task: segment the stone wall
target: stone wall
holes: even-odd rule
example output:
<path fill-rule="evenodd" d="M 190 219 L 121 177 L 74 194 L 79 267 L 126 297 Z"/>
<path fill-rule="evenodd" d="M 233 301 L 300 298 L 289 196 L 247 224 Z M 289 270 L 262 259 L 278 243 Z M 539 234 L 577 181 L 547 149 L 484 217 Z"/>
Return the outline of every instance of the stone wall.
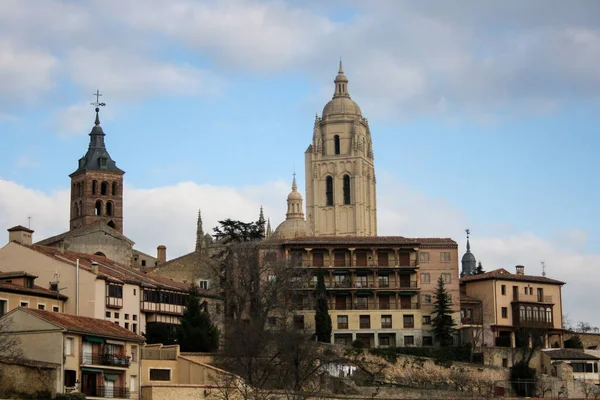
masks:
<path fill-rule="evenodd" d="M 593 348 L 600 349 L 600 333 L 586 333 L 570 332 L 566 332 L 563 339 L 567 340 L 575 336 L 579 336 L 583 345 L 584 345 L 584 349 L 588 349 Z"/>
<path fill-rule="evenodd" d="M 34 366 L 33 363 L 28 363 L 26 359 L 22 364 L 16 361 L 8 362 L 0 360 L 0 398 L 34 398 L 42 392 L 49 392 L 54 397 L 56 393 L 56 389 L 58 376 L 58 364 L 56 367 L 46 366 Z"/>

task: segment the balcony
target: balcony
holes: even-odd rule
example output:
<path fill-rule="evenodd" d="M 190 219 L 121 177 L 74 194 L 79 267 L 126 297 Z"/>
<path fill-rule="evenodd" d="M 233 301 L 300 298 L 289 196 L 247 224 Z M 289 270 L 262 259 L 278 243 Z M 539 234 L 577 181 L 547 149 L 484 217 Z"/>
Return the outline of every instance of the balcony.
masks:
<path fill-rule="evenodd" d="M 553 296 L 542 296 L 535 294 L 530 295 L 528 294 L 526 295 L 522 293 L 513 293 L 513 302 L 537 303 L 554 304 L 553 300 Z"/>
<path fill-rule="evenodd" d="M 127 368 L 130 366 L 130 357 L 113 354 L 82 354 L 81 365 L 100 365 Z"/>
<path fill-rule="evenodd" d="M 96 388 L 96 394 L 92 396 L 106 398 L 121 398 L 125 399 L 130 397 L 130 393 L 128 388 L 120 387 L 100 386 Z"/>
<path fill-rule="evenodd" d="M 121 297 L 115 297 L 107 296 L 106 299 L 106 307 L 110 308 L 114 308 L 121 309 L 123 306 L 123 298 Z"/>
<path fill-rule="evenodd" d="M 338 323 L 338 328 L 336 329 L 348 329 L 348 323 Z"/>
<path fill-rule="evenodd" d="M 482 323 L 481 318 L 476 318 L 465 317 L 461 318 L 461 324 L 466 325 L 481 325 Z"/>
<path fill-rule="evenodd" d="M 399 288 L 402 289 L 413 289 L 417 288 L 417 281 L 403 282 L 401 280 Z"/>

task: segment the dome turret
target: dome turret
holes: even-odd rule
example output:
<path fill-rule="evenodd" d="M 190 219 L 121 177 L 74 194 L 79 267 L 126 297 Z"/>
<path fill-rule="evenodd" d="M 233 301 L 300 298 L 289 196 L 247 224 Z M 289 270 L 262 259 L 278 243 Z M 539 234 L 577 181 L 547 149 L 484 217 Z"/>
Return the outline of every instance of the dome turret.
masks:
<path fill-rule="evenodd" d="M 324 107 L 322 115 L 323 118 L 334 115 L 347 115 L 362 116 L 361 110 L 357 103 L 351 99 L 348 90 L 348 80 L 344 73 L 341 60 L 340 59 L 339 71 L 334 81 L 335 85 L 335 91 L 332 99 Z"/>
<path fill-rule="evenodd" d="M 302 195 L 298 191 L 295 177 L 295 173 L 292 185 L 292 190 L 287 198 L 288 207 L 286 215 L 286 220 L 281 223 L 276 229 L 272 236 L 274 239 L 289 239 L 299 237 L 312 236 L 313 234 L 304 218 L 303 207 L 303 200 Z"/>

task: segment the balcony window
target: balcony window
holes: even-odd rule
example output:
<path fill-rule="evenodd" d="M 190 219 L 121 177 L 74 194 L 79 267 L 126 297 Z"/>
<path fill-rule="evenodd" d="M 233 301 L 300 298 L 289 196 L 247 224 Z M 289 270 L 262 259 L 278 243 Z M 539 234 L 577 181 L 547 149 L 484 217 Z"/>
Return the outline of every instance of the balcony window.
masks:
<path fill-rule="evenodd" d="M 360 309 L 368 309 L 369 307 L 368 301 L 368 297 L 364 296 L 358 296 L 356 299 L 356 309 L 362 310 Z"/>
<path fill-rule="evenodd" d="M 337 317 L 337 321 L 338 329 L 348 329 L 348 316 L 346 315 L 340 315 Z"/>
<path fill-rule="evenodd" d="M 370 316 L 368 315 L 362 315 L 359 317 L 360 325 L 360 329 L 370 329 L 371 327 L 370 320 Z"/>
<path fill-rule="evenodd" d="M 356 279 L 356 287 L 359 288 L 367 288 L 368 286 L 368 277 L 365 275 L 361 276 L 357 276 Z"/>
<path fill-rule="evenodd" d="M 389 276 L 385 275 L 386 276 L 380 276 L 378 280 L 378 284 L 380 288 L 386 288 L 390 286 L 389 283 Z"/>
<path fill-rule="evenodd" d="M 381 325 L 382 329 L 391 329 L 392 327 L 392 316 L 390 315 L 382 315 L 381 318 Z"/>
<path fill-rule="evenodd" d="M 404 315 L 403 318 L 403 327 L 406 328 L 414 328 L 414 316 L 412 315 Z"/>

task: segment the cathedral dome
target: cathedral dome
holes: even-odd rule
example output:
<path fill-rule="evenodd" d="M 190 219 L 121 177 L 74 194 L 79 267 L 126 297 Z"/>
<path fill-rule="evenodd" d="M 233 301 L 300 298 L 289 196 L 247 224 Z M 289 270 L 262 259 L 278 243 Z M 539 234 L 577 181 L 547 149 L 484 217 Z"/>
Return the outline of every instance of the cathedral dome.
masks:
<path fill-rule="evenodd" d="M 350 97 L 343 97 L 335 97 L 326 104 L 323 110 L 322 115 L 323 118 L 333 115 L 345 114 L 358 116 L 362 116 L 361 110 L 357 103 L 353 101 Z"/>
<path fill-rule="evenodd" d="M 290 192 L 287 198 L 288 201 L 292 200 L 296 200 L 301 201 L 303 200 L 302 196 L 299 191 L 293 190 L 294 191 Z"/>
<path fill-rule="evenodd" d="M 464 254 L 461 261 L 464 262 L 462 263 L 469 262 L 476 263 L 476 259 L 473 253 L 469 252 L 468 252 Z"/>
<path fill-rule="evenodd" d="M 275 239 L 291 239 L 299 237 L 314 236 L 308 225 L 304 219 L 285 219 L 276 229 L 272 237 Z"/>

